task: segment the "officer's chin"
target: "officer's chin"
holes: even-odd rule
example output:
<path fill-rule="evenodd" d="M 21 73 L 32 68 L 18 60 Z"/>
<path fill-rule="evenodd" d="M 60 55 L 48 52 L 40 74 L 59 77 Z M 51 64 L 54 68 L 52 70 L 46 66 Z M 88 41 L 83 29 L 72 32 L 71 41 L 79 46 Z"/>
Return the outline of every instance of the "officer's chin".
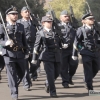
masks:
<path fill-rule="evenodd" d="M 13 20 L 13 22 L 16 22 L 18 20 Z"/>
<path fill-rule="evenodd" d="M 69 23 L 71 21 L 67 20 L 66 23 Z"/>

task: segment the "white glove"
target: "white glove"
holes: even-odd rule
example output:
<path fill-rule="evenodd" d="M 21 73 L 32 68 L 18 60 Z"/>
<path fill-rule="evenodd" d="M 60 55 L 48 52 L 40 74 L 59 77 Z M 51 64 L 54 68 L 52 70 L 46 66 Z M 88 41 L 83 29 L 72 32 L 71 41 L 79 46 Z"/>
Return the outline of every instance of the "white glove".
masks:
<path fill-rule="evenodd" d="M 11 46 L 14 44 L 12 40 L 8 39 L 10 40 L 7 40 L 5 44 L 6 46 L 10 45 Z"/>
<path fill-rule="evenodd" d="M 62 48 L 64 49 L 68 48 L 68 44 L 62 44 Z"/>
<path fill-rule="evenodd" d="M 0 55 L 2 55 L 2 51 L 0 51 Z"/>
<path fill-rule="evenodd" d="M 26 59 L 30 56 L 29 55 L 30 54 L 25 55 L 25 59 Z"/>
<path fill-rule="evenodd" d="M 76 56 L 72 56 L 72 57 L 73 60 L 77 60 L 79 58 Z"/>
<path fill-rule="evenodd" d="M 31 62 L 32 64 L 36 64 L 37 62 L 37 60 L 32 60 Z"/>

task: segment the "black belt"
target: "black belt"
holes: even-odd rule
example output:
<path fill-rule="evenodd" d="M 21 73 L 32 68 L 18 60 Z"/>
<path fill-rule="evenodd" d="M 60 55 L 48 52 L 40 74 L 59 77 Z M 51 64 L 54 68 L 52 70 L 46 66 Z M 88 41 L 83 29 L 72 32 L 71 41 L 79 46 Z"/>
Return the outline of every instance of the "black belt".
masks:
<path fill-rule="evenodd" d="M 60 49 L 57 48 L 53 48 L 55 49 L 48 49 L 49 52 L 56 52 Z"/>
<path fill-rule="evenodd" d="M 7 48 L 7 50 L 12 51 L 23 51 L 24 53 L 24 49 L 22 48 L 20 48 L 17 46 L 11 48 Z"/>
<path fill-rule="evenodd" d="M 13 51 L 24 51 L 24 49 L 22 48 L 20 48 L 17 46 L 13 48 Z"/>
<path fill-rule="evenodd" d="M 96 48 L 95 49 L 91 49 L 87 48 L 88 50 L 92 52 L 96 52 L 100 50 Z"/>

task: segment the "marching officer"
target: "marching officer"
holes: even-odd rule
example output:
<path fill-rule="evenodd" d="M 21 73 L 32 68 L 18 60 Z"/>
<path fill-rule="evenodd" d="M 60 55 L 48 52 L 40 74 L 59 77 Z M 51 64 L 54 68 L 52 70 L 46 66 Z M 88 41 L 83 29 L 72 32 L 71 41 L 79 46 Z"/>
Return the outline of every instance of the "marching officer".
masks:
<path fill-rule="evenodd" d="M 73 44 L 76 33 L 76 32 L 70 24 L 70 16 L 66 10 L 63 10 L 60 15 L 61 24 L 60 22 L 60 24 L 65 28 L 61 29 L 63 36 L 64 39 L 66 40 L 67 48 L 64 48 L 63 46 L 62 51 L 62 65 L 61 70 L 62 84 L 64 88 L 68 88 L 69 86 L 69 84 L 74 85 L 73 80 L 72 82 L 72 78 L 75 73 L 78 66 L 78 60 L 73 60 L 72 57 Z"/>
<path fill-rule="evenodd" d="M 61 53 L 60 47 L 61 49 L 61 40 L 59 38 L 58 34 L 52 30 L 52 25 L 53 21 L 51 17 L 49 16 L 44 16 L 41 21 L 43 26 L 43 29 L 41 31 L 37 32 L 36 36 L 36 40 L 35 42 L 33 56 L 32 63 L 35 63 L 33 64 L 37 63 L 38 54 L 41 45 L 43 45 L 43 49 L 39 57 L 39 59 L 43 61 L 44 68 L 46 72 L 47 76 L 48 84 L 45 85 L 46 89 L 47 94 L 48 93 L 50 92 L 50 96 L 53 97 L 57 97 L 55 83 L 54 83 L 57 78 L 58 77 L 60 72 L 61 59 L 61 55 L 60 51 Z"/>
<path fill-rule="evenodd" d="M 22 79 L 25 73 L 25 65 L 26 67 L 25 54 L 26 56 L 28 52 L 27 48 L 27 44 L 25 36 L 24 27 L 23 25 L 16 22 L 18 18 L 18 13 L 17 8 L 12 6 L 11 8 L 7 9 L 6 13 L 6 17 L 7 16 L 9 20 L 7 20 L 7 22 L 5 26 L 6 26 L 7 33 L 5 32 L 3 27 L 1 25 L 0 28 L 0 36 L 1 36 L 0 40 L 0 44 L 3 48 L 2 50 L 2 54 L 4 58 L 6 68 L 7 72 L 8 81 L 9 87 L 11 91 L 11 95 L 13 100 L 18 100 L 18 86 Z M 19 78 L 19 80 L 17 80 L 17 79 L 17 74 Z"/>
<path fill-rule="evenodd" d="M 27 64 L 27 71 L 23 79 L 24 87 L 25 90 L 29 90 L 31 84 L 31 80 L 29 76 L 29 63 L 31 68 L 32 66 L 34 69 L 34 72 L 32 74 L 36 73 L 35 72 L 35 68 L 34 68 L 35 66 L 31 63 L 33 50 L 35 39 L 36 33 L 36 29 L 33 24 L 31 19 L 30 18 L 30 13 L 29 9 L 25 6 L 21 9 L 21 14 L 22 18 L 17 21 L 18 22 L 24 25 L 25 33 L 26 38 L 29 50 L 29 56 L 26 60 Z"/>
<path fill-rule="evenodd" d="M 82 18 L 83 21 L 84 19 L 84 25 L 78 28 L 76 36 L 74 43 L 73 54 L 72 58 L 74 59 L 72 60 L 77 60 L 78 54 L 77 56 L 77 51 L 79 47 L 80 43 L 81 44 L 81 48 L 80 53 L 82 57 L 82 59 L 84 71 L 85 80 L 86 84 L 85 84 L 87 89 L 89 90 L 93 90 L 93 79 L 96 75 L 98 73 L 99 67 L 99 57 L 98 53 L 99 55 L 100 45 L 99 47 L 100 43 L 98 30 L 95 29 L 94 22 L 95 21 L 94 16 L 89 13 L 87 14 L 85 14 Z"/>

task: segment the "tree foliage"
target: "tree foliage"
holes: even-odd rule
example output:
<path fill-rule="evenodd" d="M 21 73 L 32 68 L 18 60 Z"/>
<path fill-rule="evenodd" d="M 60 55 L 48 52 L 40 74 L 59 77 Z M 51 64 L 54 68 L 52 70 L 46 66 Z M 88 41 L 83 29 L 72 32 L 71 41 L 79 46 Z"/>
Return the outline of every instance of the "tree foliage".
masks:
<path fill-rule="evenodd" d="M 20 12 L 20 11 L 23 6 L 27 6 L 26 5 L 24 0 L 0 0 L 0 10 L 3 15 L 5 15 L 5 11 L 10 7 L 12 6 L 10 5 L 16 6 L 19 12 Z M 43 10 L 45 0 L 27 0 L 27 2 L 31 9 L 32 13 L 36 14 L 35 15 L 39 14 L 40 17 L 44 15 L 45 11 L 44 8 Z M 44 2 L 41 2 L 42 1 Z"/>
<path fill-rule="evenodd" d="M 56 0 L 52 0 L 52 2 L 50 2 L 50 4 L 52 8 L 52 10 L 53 8 L 56 13 L 56 15 L 59 19 L 60 13 L 62 10 L 66 10 L 70 12 L 69 8 L 70 4 L 73 8 L 74 13 L 76 18 L 79 19 L 81 19 L 82 15 L 85 14 L 88 8 L 85 2 L 86 1 L 89 3 L 91 9 L 94 16 L 95 16 L 96 20 L 100 21 L 100 14 L 97 13 L 100 12 L 100 0 Z"/>

